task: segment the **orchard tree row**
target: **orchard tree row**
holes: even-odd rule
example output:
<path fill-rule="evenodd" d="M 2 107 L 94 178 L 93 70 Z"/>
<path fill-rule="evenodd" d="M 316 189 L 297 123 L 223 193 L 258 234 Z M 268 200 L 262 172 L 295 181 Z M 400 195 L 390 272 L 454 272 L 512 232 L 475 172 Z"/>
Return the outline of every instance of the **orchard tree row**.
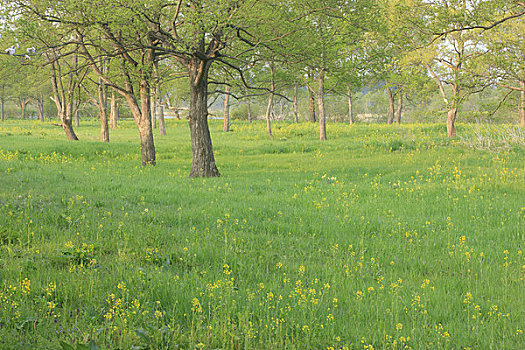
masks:
<path fill-rule="evenodd" d="M 135 120 L 140 136 L 143 165 L 156 165 L 153 129 L 158 125 L 161 135 L 166 133 L 163 110 L 170 109 L 177 115 L 187 105 L 193 156 L 190 177 L 218 176 L 208 124 L 209 108 L 220 95 L 224 104 L 224 131 L 230 131 L 230 101 L 242 101 L 251 120 L 251 102 L 266 99 L 265 115 L 267 131 L 271 137 L 275 100 L 293 105 L 293 121 L 299 122 L 299 104 L 306 99 L 309 121 L 318 122 L 320 140 L 327 140 L 327 96 L 345 96 L 348 108 L 348 122 L 354 122 L 353 97 L 365 88 L 384 88 L 389 102 L 387 123 L 400 122 L 405 100 L 423 99 L 427 95 L 438 93 L 447 116 L 447 135 L 455 136 L 455 123 L 460 107 L 473 94 L 496 88 L 506 92 L 498 105 L 515 93 L 520 95 L 519 122 L 525 126 L 525 19 L 525 2 L 514 0 L 383 0 L 310 0 L 306 1 L 248 0 L 73 0 L 0 0 L 2 10 L 0 24 L 0 100 L 2 121 L 5 115 L 4 106 L 8 97 L 19 106 L 23 118 L 27 104 L 33 101 L 40 119 L 44 118 L 46 103 L 53 101 L 59 122 L 69 140 L 78 140 L 74 129 L 80 110 L 95 110 L 101 125 L 101 142 L 109 142 L 109 126 L 116 127 L 120 100 Z"/>

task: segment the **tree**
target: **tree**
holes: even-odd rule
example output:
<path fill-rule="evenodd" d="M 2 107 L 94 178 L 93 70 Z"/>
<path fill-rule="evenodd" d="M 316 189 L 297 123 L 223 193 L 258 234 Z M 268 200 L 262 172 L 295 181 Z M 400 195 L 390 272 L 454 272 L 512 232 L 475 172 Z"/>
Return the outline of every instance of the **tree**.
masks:
<path fill-rule="evenodd" d="M 458 0 L 441 0 L 430 3 L 421 0 L 416 3 L 412 1 L 400 1 L 396 8 L 397 17 L 401 20 L 400 28 L 407 27 L 414 34 L 411 38 L 413 51 L 407 61 L 420 64 L 426 68 L 438 87 L 439 91 L 447 112 L 447 135 L 451 137 L 456 135 L 455 124 L 459 106 L 467 97 L 483 88 L 483 82 L 472 74 L 477 59 L 486 52 L 481 43 L 480 30 L 464 31 L 459 29 L 469 26 L 479 18 L 472 14 L 471 9 L 478 9 L 476 1 Z M 440 40 L 433 40 L 432 33 L 448 31 Z"/>
<path fill-rule="evenodd" d="M 503 23 L 491 30 L 483 33 L 483 42 L 490 51 L 490 55 L 485 55 L 483 63 L 483 72 L 486 72 L 486 77 L 496 84 L 506 89 L 509 89 L 509 93 L 516 90 L 520 95 L 518 107 L 520 125 L 525 126 L 525 44 L 524 42 L 525 18 L 517 18 L 517 19 Z"/>

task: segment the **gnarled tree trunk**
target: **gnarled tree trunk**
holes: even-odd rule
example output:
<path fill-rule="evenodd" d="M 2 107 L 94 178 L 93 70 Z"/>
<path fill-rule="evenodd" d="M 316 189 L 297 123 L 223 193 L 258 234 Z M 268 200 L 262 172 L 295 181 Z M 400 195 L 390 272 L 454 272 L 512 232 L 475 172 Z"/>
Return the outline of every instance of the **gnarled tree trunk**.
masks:
<path fill-rule="evenodd" d="M 211 137 L 208 124 L 208 93 L 207 89 L 208 81 L 208 75 L 211 61 L 202 60 L 196 57 L 192 57 L 189 61 L 187 65 L 190 83 L 190 100 L 189 123 L 191 135 L 192 147 L 192 167 L 190 173 L 190 177 L 216 177 L 220 175 L 215 162 Z"/>

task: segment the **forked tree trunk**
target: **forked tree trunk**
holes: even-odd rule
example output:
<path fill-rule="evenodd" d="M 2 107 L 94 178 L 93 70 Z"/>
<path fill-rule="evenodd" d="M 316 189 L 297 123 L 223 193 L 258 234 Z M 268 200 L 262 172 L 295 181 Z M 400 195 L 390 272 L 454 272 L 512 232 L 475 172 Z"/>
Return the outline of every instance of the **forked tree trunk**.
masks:
<path fill-rule="evenodd" d="M 401 124 L 402 113 L 403 107 L 403 95 L 401 91 L 399 91 L 398 100 L 398 106 L 397 110 L 396 119 L 397 124 Z"/>
<path fill-rule="evenodd" d="M 392 91 L 390 87 L 386 87 L 388 88 L 386 89 L 389 102 L 389 110 L 387 118 L 387 123 L 389 124 L 393 124 L 394 118 L 395 108 L 394 103 L 394 97 L 392 93 Z"/>
<path fill-rule="evenodd" d="M 112 129 L 117 129 L 118 125 L 117 123 L 119 110 L 114 90 L 111 94 L 110 111 L 110 125 Z"/>
<path fill-rule="evenodd" d="M 192 167 L 190 173 L 190 177 L 216 177 L 220 175 L 215 162 L 211 137 L 208 124 L 208 110 L 207 106 L 208 100 L 208 93 L 207 89 L 208 81 L 208 75 L 211 62 L 201 60 L 195 57 L 187 65 L 190 83 L 190 101 L 189 122 L 192 145 Z"/>
<path fill-rule="evenodd" d="M 225 132 L 229 132 L 230 130 L 230 108 L 229 101 L 230 95 L 229 97 L 230 87 L 226 86 L 225 90 L 224 101 L 224 118 L 223 131 Z"/>
<path fill-rule="evenodd" d="M 315 97 L 313 93 L 310 89 L 308 89 L 309 93 L 309 118 L 310 122 L 314 123 L 318 120 L 316 118 L 315 103 Z"/>
<path fill-rule="evenodd" d="M 525 81 L 523 80 L 521 81 L 520 82 L 521 92 L 520 111 L 520 124 L 521 126 L 525 126 Z"/>
<path fill-rule="evenodd" d="M 348 105 L 348 112 L 349 124 L 353 124 L 354 122 L 353 107 L 352 92 L 350 88 L 349 87 L 347 91 Z"/>
<path fill-rule="evenodd" d="M 294 123 L 298 123 L 299 122 L 298 115 L 298 87 L 297 82 L 294 86 L 294 96 L 293 107 L 294 119 Z"/>
<path fill-rule="evenodd" d="M 320 133 L 320 140 L 327 140 L 326 131 L 326 120 L 324 100 L 324 70 L 321 70 L 319 74 L 318 81 L 318 88 L 317 97 L 319 113 Z"/>
<path fill-rule="evenodd" d="M 66 105 L 62 107 L 62 111 L 59 112 L 59 116 L 61 120 L 62 126 L 65 132 L 67 139 L 71 141 L 78 141 L 78 138 L 74 131 L 72 124 L 73 114 L 72 116 L 73 110 L 73 108 L 72 103 L 67 103 Z"/>
<path fill-rule="evenodd" d="M 446 122 L 447 128 L 447 133 L 448 137 L 452 137 L 455 136 L 456 132 L 455 127 L 455 123 L 457 112 L 457 107 L 453 107 L 449 109 L 447 119 L 447 124 Z"/>

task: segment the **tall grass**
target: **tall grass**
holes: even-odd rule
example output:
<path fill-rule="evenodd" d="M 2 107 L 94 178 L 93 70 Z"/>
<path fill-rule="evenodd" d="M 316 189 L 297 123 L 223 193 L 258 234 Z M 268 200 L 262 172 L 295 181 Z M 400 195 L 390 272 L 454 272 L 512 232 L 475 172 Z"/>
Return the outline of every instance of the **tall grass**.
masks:
<path fill-rule="evenodd" d="M 188 126 L 183 122 L 169 121 L 168 136 L 156 138 L 158 166 L 141 168 L 138 135 L 132 122 L 125 122 L 111 135 L 111 144 L 99 144 L 97 124 L 86 122 L 77 130 L 82 142 L 65 142 L 60 129 L 39 123 L 7 121 L 0 126 L 0 349 L 83 349 L 82 344 L 103 349 L 241 349 L 461 349 L 521 349 L 525 341 L 525 258 L 522 251 L 525 240 L 525 168 L 523 143 L 488 151 L 470 147 L 460 139 L 445 139 L 443 125 L 384 126 L 380 125 L 330 125 L 328 142 L 318 142 L 316 125 L 276 123 L 272 141 L 265 136 L 263 124 L 235 123 L 231 133 L 221 133 L 219 123 L 211 124 L 217 162 L 223 177 L 214 179 L 188 179 L 191 157 Z M 459 125 L 457 134 L 473 138 L 477 134 L 468 125 Z"/>

